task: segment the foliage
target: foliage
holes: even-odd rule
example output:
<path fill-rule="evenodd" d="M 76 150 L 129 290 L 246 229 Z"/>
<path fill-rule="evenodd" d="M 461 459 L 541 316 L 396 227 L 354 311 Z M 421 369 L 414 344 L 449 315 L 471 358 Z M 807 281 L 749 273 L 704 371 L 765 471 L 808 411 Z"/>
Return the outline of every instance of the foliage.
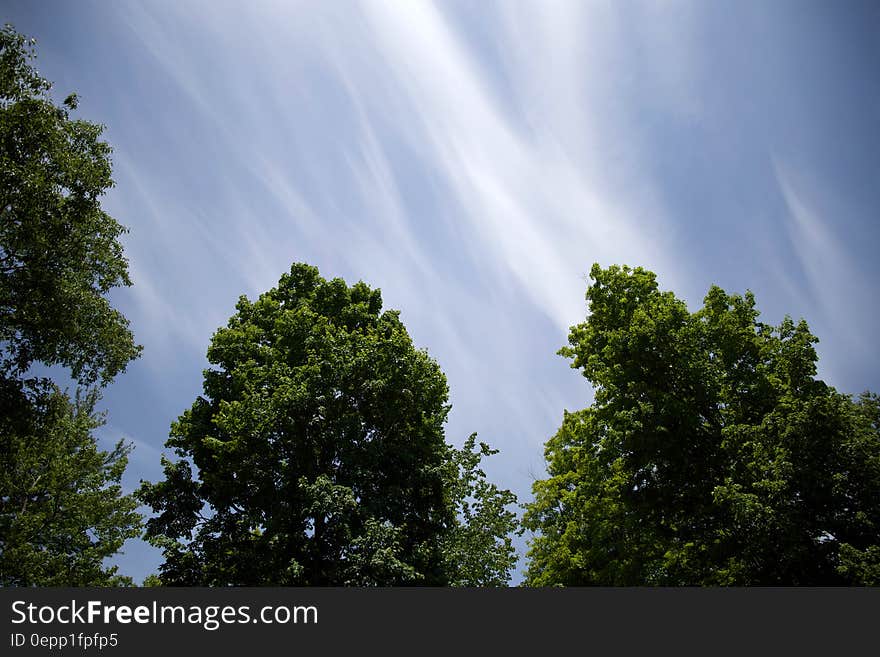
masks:
<path fill-rule="evenodd" d="M 252 303 L 242 296 L 227 327 L 215 332 L 207 357 L 215 367 L 204 372 L 204 393 L 173 425 L 168 443 L 181 460 L 164 460 L 165 481 L 143 485 L 141 496 L 158 514 L 147 522 L 147 538 L 165 551 L 160 574 L 163 583 L 178 585 L 443 585 L 451 583 L 494 583 L 506 575 L 510 554 L 504 519 L 489 523 L 482 515 L 509 501 L 509 493 L 485 484 L 470 453 L 457 453 L 444 442 L 443 426 L 448 412 L 446 379 L 435 362 L 424 352 L 415 349 L 396 311 L 381 312 L 381 294 L 361 282 L 349 287 L 341 279 L 323 280 L 315 267 L 295 264 L 274 288 Z M 446 557 L 452 545 L 457 551 L 479 546 L 487 563 L 481 570 L 471 562 Z M 463 493 L 478 497 L 476 507 L 462 505 Z"/>
<path fill-rule="evenodd" d="M 716 286 L 710 289 L 700 310 L 692 314 L 672 293 L 659 291 L 654 274 L 639 268 L 593 266 L 587 297 L 591 311 L 585 322 L 571 328 L 568 346 L 561 350 L 595 387 L 595 401 L 589 408 L 564 415 L 562 426 L 546 447 L 549 478 L 534 484 L 535 499 L 524 515 L 523 526 L 539 533 L 530 544 L 527 584 L 537 585 L 756 585 L 877 584 L 880 559 L 880 437 L 877 396 L 867 394 L 855 401 L 816 379 L 815 339 L 804 322 L 786 318 L 778 327 L 759 322 L 753 295 L 729 295 Z"/>
<path fill-rule="evenodd" d="M 115 286 L 131 285 L 119 238 L 125 229 L 101 209 L 99 199 L 112 184 L 109 144 L 100 140 L 102 126 L 69 117 L 77 105 L 76 95 L 69 96 L 59 107 L 47 96 L 51 85 L 30 66 L 33 44 L 7 25 L 0 33 L 0 364 L 7 376 L 22 376 L 34 362 L 68 367 L 80 383 L 108 382 L 139 354 L 123 314 L 111 307 L 104 295 Z"/>
<path fill-rule="evenodd" d="M 105 586 L 130 584 L 130 579 L 117 575 L 115 567 L 105 568 L 102 561 L 118 551 L 125 540 L 140 535 L 141 525 L 134 498 L 121 495 L 120 479 L 127 463 L 128 448 L 121 442 L 110 452 L 99 450 L 91 432 L 102 424 L 102 418 L 94 413 L 97 392 L 79 396 L 73 404 L 65 394 L 49 382 L 23 384 L 4 382 L 0 391 L 0 572 L 0 586 Z"/>
<path fill-rule="evenodd" d="M 160 577 L 154 574 L 151 574 L 145 577 L 141 585 L 143 587 L 160 587 L 163 585 Z"/>
<path fill-rule="evenodd" d="M 451 499 L 455 502 L 457 522 L 444 543 L 443 550 L 450 576 L 449 584 L 453 586 L 506 586 L 517 559 L 511 536 L 517 525 L 516 514 L 508 508 L 516 505 L 516 496 L 508 490 L 499 489 L 494 483 L 489 482 L 480 466 L 482 458 L 498 453 L 483 442 L 476 446 L 476 434 L 471 434 L 460 451 L 452 448 L 446 484 Z"/>
<path fill-rule="evenodd" d="M 111 307 L 104 295 L 115 286 L 130 284 L 119 238 L 124 229 L 100 208 L 99 198 L 112 184 L 108 145 L 100 140 L 102 126 L 69 117 L 78 104 L 74 94 L 57 107 L 48 95 L 52 85 L 31 66 L 34 44 L 7 25 L 0 32 L 0 466 L 0 585 L 116 585 L 130 582 L 102 563 L 129 538 L 139 535 L 140 520 L 133 497 L 123 496 L 119 485 L 129 449 L 120 442 L 110 453 L 99 450 L 91 433 L 104 422 L 94 410 L 99 396 L 95 384 L 105 385 L 139 353 L 122 313 Z M 67 367 L 80 388 L 73 400 L 47 379 L 33 377 L 32 365 Z"/>

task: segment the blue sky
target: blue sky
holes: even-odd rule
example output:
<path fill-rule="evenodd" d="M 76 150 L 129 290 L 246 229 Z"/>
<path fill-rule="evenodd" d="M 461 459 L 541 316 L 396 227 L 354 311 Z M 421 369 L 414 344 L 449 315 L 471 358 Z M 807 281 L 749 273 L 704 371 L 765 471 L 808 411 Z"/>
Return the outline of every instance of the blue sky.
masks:
<path fill-rule="evenodd" d="M 446 438 L 459 446 L 473 430 L 502 452 L 486 464 L 489 476 L 528 501 L 532 479 L 543 476 L 543 444 L 559 425 L 563 411 L 591 403 L 589 384 L 554 352 L 566 342 L 567 328 L 585 317 L 584 292 L 591 263 L 643 265 L 696 309 L 710 284 L 755 293 L 764 321 L 804 317 L 819 337 L 820 375 L 843 391 L 880 390 L 880 351 L 877 347 L 880 224 L 880 4 L 804 1 L 592 2 L 170 2 L 36 2 L 5 0 L 0 18 L 38 41 L 38 69 L 55 84 L 57 98 L 78 91 L 81 117 L 106 124 L 117 186 L 105 197 L 104 208 L 131 230 L 124 240 L 134 286 L 112 294 L 146 350 L 104 394 L 109 421 L 101 440 L 127 439 L 136 445 L 125 483 L 156 479 L 169 425 L 199 395 L 209 336 L 231 316 L 238 295 L 255 296 L 271 287 L 294 260 L 316 264 L 324 275 L 380 286 L 386 306 L 398 309 L 416 344 L 436 358 L 449 380 L 453 407 Z M 161 557 L 140 541 L 129 541 L 118 563 L 138 581 L 156 569 Z"/>

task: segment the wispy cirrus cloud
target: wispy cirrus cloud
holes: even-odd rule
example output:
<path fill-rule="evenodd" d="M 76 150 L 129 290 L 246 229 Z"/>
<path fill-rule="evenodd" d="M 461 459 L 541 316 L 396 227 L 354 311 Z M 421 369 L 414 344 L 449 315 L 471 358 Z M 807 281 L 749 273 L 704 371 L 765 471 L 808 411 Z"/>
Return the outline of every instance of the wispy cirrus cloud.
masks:
<path fill-rule="evenodd" d="M 155 16 L 149 7 L 126 8 L 129 25 L 192 104 L 190 111 L 203 117 L 250 177 L 272 197 L 277 214 L 292 217 L 288 223 L 237 207 L 238 218 L 224 222 L 222 234 L 213 225 L 205 245 L 222 254 L 221 238 L 236 244 L 240 257 L 222 256 L 254 289 L 291 257 L 291 244 L 309 243 L 297 251 L 327 254 L 320 244 L 368 235 L 396 246 L 388 253 L 371 248 L 333 253 L 336 258 L 381 270 L 385 265 L 411 270 L 427 280 L 436 279 L 436 250 L 419 235 L 461 240 L 472 266 L 490 284 L 523 294 L 562 330 L 583 315 L 583 277 L 592 261 L 626 261 L 662 265 L 663 212 L 647 179 L 638 180 L 623 193 L 609 191 L 600 172 L 603 166 L 597 130 L 617 130 L 613 138 L 623 139 L 624 129 L 609 118 L 607 100 L 593 112 L 588 94 L 608 91 L 613 73 L 601 70 L 610 57 L 594 23 L 616 20 L 609 5 L 552 5 L 552 9 L 495 7 L 512 64 L 533 63 L 509 72 L 520 108 L 511 108 L 493 93 L 480 64 L 441 11 L 431 3 L 365 3 L 342 10 L 314 7 L 302 14 L 310 29 L 282 18 L 267 26 L 264 7 L 255 7 L 233 34 L 221 14 L 207 13 L 196 23 L 188 9 L 171 9 L 181 17 Z M 444 205 L 428 213 L 394 199 L 407 184 L 398 162 L 390 164 L 383 141 L 399 141 L 409 149 L 419 171 L 405 173 L 433 178 L 441 191 L 430 201 Z M 192 38 L 210 40 L 212 64 L 183 55 L 185 45 L 174 34 L 174 25 L 200 30 Z M 228 77 L 228 88 L 251 88 L 256 75 L 262 85 L 259 100 L 246 93 L 223 99 L 211 71 Z M 259 41 L 249 53 L 221 47 L 234 38 Z M 224 191 L 232 197 L 254 195 L 255 185 L 230 184 Z M 527 25 L 540 25 L 525 46 L 517 46 L 516 35 Z M 444 231 L 426 231 L 418 225 L 429 220 L 448 222 Z M 322 129 L 320 140 L 300 134 Z M 288 62 L 299 55 L 307 59 L 297 67 Z M 375 255 L 369 266 L 361 264 L 369 252 Z M 279 228 L 292 237 L 278 242 Z M 248 276 L 255 269 L 266 269 L 265 275 Z M 293 153 L 282 148 L 286 143 L 300 149 Z M 261 41 L 247 31 L 260 28 Z M 320 105 L 326 121 L 313 112 Z"/>
<path fill-rule="evenodd" d="M 585 79 L 602 75 L 590 66 L 582 43 L 574 33 L 591 22 L 579 5 L 554 5 L 555 11 L 543 12 L 535 6 L 536 23 L 552 23 L 546 33 L 527 41 L 531 56 L 546 66 L 540 70 L 511 71 L 514 88 L 525 91 L 515 97 L 525 105 L 522 115 L 532 118 L 521 122 L 497 98 L 474 60 L 437 7 L 426 3 L 409 3 L 402 7 L 376 2 L 364 6 L 383 70 L 392 72 L 396 91 L 412 108 L 412 118 L 399 128 L 450 191 L 457 218 L 479 242 L 479 256 L 492 262 L 496 278 L 503 286 L 512 281 L 562 329 L 582 316 L 583 276 L 593 260 L 655 260 L 657 233 L 645 228 L 645 215 L 661 220 L 660 207 L 640 207 L 632 201 L 638 194 L 623 198 L 607 193 L 601 177 L 590 175 L 601 166 L 589 149 L 591 123 L 609 123 L 604 117 L 594 117 L 583 96 Z M 362 102 L 378 111 L 384 98 L 371 97 L 369 88 L 360 88 Z M 516 18 L 504 15 L 500 24 L 510 26 Z M 516 50 L 515 39 L 505 42 Z"/>
<path fill-rule="evenodd" d="M 789 280 L 787 285 L 806 297 L 809 301 L 801 303 L 813 309 L 816 319 L 809 322 L 818 329 L 819 337 L 828 336 L 831 347 L 830 359 L 821 363 L 834 379 L 843 379 L 835 370 L 850 367 L 864 355 L 873 351 L 872 304 L 865 302 L 874 296 L 873 287 L 840 234 L 841 224 L 835 224 L 822 214 L 817 199 L 821 198 L 822 190 L 807 187 L 804 177 L 778 159 L 773 160 L 776 179 L 787 210 L 786 228 L 801 271 L 804 275 L 804 282 L 799 285 Z"/>

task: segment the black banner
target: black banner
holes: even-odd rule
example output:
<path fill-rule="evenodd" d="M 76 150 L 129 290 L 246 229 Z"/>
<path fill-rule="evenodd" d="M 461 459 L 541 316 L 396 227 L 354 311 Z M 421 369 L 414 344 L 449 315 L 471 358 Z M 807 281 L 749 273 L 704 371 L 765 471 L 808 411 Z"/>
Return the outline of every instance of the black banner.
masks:
<path fill-rule="evenodd" d="M 473 653 L 478 650 L 516 654 L 576 649 L 580 655 L 609 650 L 621 653 L 658 649 L 707 653 L 722 649 L 762 654 L 769 650 L 838 651 L 872 646 L 880 599 L 879 589 L 471 589 L 147 588 L 139 589 L 0 588 L 3 621 L 0 654 L 190 655 L 209 650 L 211 655 L 318 654 L 332 655 L 369 649 L 370 654 Z"/>

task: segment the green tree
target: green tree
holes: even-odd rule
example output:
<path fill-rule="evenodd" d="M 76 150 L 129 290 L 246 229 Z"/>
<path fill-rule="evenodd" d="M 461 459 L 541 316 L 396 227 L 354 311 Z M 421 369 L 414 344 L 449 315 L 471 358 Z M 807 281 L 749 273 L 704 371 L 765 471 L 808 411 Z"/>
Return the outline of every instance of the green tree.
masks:
<path fill-rule="evenodd" d="M 23 585 L 102 585 L 128 582 L 101 563 L 117 551 L 125 539 L 139 534 L 140 523 L 133 498 L 121 494 L 119 483 L 129 449 L 121 444 L 107 453 L 98 449 L 91 432 L 104 422 L 94 409 L 100 386 L 108 384 L 139 352 L 125 319 L 104 297 L 111 288 L 130 284 L 119 238 L 124 228 L 101 210 L 99 198 L 111 185 L 110 147 L 100 139 L 102 126 L 70 117 L 78 98 L 71 94 L 60 107 L 48 96 L 52 85 L 33 68 L 34 44 L 8 25 L 0 31 L 0 473 L 0 583 Z M 80 388 L 74 401 L 47 378 L 34 376 L 32 365 L 65 367 Z"/>
<path fill-rule="evenodd" d="M 76 95 L 69 95 L 61 107 L 54 104 L 48 95 L 51 85 L 32 68 L 33 44 L 7 25 L 0 33 L 0 363 L 6 376 L 23 376 L 34 362 L 68 367 L 80 383 L 108 382 L 140 353 L 123 315 L 111 306 L 104 295 L 114 287 L 131 285 L 119 238 L 125 229 L 101 209 L 100 198 L 112 185 L 109 144 L 100 140 L 102 125 L 69 117 L 77 105 Z"/>
<path fill-rule="evenodd" d="M 164 460 L 165 480 L 142 486 L 142 498 L 158 514 L 147 522 L 147 539 L 164 550 L 165 562 L 159 571 L 163 583 L 178 585 L 395 585 L 495 584 L 506 581 L 512 561 L 512 514 L 502 514 L 512 495 L 487 483 L 477 464 L 489 448 L 475 449 L 473 437 L 460 452 L 444 443 L 444 425 L 449 410 L 446 379 L 435 361 L 414 346 L 396 311 L 382 311 L 381 293 L 360 282 L 350 287 L 341 279 L 323 280 L 315 267 L 295 264 L 273 289 L 251 302 L 242 296 L 228 326 L 215 332 L 207 357 L 214 368 L 204 371 L 204 394 L 173 424 L 168 444 L 181 460 Z M 480 564 L 468 549 L 480 549 Z"/>
<path fill-rule="evenodd" d="M 595 387 L 595 401 L 589 408 L 565 414 L 561 428 L 545 447 L 549 478 L 536 482 L 522 525 L 536 533 L 529 546 L 528 585 L 765 585 L 877 584 L 880 552 L 880 427 L 877 396 L 866 394 L 856 401 L 816 379 L 816 340 L 805 323 L 786 318 L 778 327 L 759 322 L 753 294 L 730 295 L 712 286 L 701 309 L 693 313 L 670 292 L 660 292 L 654 274 L 639 268 L 593 266 L 587 296 L 590 312 L 585 322 L 571 328 L 568 346 L 561 350 Z"/>
<path fill-rule="evenodd" d="M 448 584 L 452 586 L 505 587 L 517 560 L 511 536 L 518 525 L 516 515 L 511 509 L 517 502 L 516 496 L 508 490 L 499 489 L 496 484 L 489 482 L 480 466 L 482 458 L 496 454 L 498 450 L 491 449 L 486 443 L 476 443 L 476 434 L 471 434 L 461 450 L 451 449 L 445 480 L 448 495 L 455 505 L 456 522 L 444 541 L 442 549 L 448 574 Z"/>
<path fill-rule="evenodd" d="M 133 497 L 121 495 L 120 479 L 127 463 L 128 448 L 120 442 L 110 453 L 98 450 L 91 432 L 102 424 L 102 417 L 93 411 L 98 395 L 93 391 L 79 397 L 72 403 L 56 386 L 44 381 L 23 387 L 14 382 L 5 382 L 1 391 L 3 408 L 16 410 L 0 416 L 0 434 L 2 441 L 0 478 L 0 586 L 110 586 L 132 583 L 129 578 L 118 575 L 116 567 L 104 567 L 105 558 L 118 552 L 125 540 L 139 535 L 140 520 Z"/>

